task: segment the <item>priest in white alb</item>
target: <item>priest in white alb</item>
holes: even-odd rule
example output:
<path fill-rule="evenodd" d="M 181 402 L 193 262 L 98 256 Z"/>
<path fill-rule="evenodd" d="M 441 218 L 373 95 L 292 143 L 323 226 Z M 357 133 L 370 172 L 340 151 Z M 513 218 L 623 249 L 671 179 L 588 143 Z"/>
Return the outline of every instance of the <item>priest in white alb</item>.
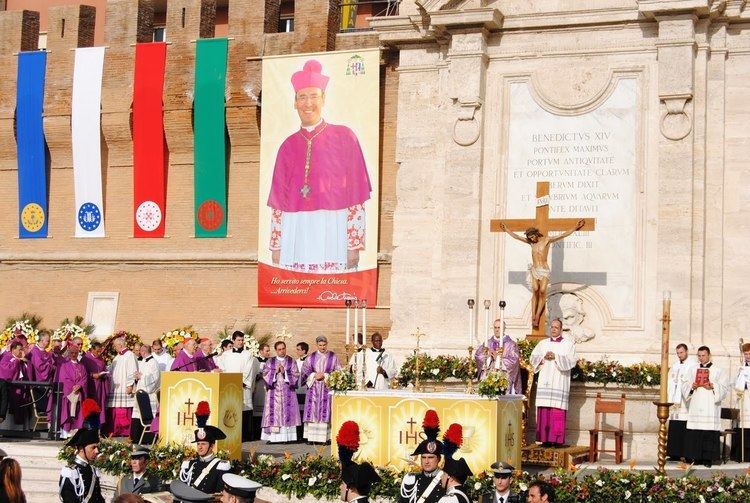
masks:
<path fill-rule="evenodd" d="M 744 343 L 741 348 L 743 353 L 743 364 L 739 367 L 736 379 L 734 384 L 737 400 L 737 406 L 740 410 L 739 425 L 739 430 L 732 443 L 732 460 L 744 462 L 750 461 L 750 343 Z M 744 435 L 744 443 L 740 436 Z"/>
<path fill-rule="evenodd" d="M 571 370 L 575 367 L 577 360 L 574 340 L 562 337 L 562 322 L 558 317 L 550 323 L 550 337 L 539 342 L 532 352 L 530 359 L 534 372 L 538 374 L 535 405 L 537 409 L 537 425 L 536 440 L 546 447 L 565 445 L 566 418 L 570 391 Z"/>
<path fill-rule="evenodd" d="M 260 369 L 260 362 L 244 347 L 245 335 L 242 331 L 235 331 L 232 335 L 232 346 L 222 353 L 219 365 L 224 372 L 234 372 L 242 374 L 243 392 L 242 435 L 242 441 L 250 441 L 253 410 L 253 391 L 256 379 Z"/>
<path fill-rule="evenodd" d="M 668 378 L 668 402 L 673 404 L 670 411 L 668 433 L 667 456 L 673 460 L 679 460 L 684 458 L 684 448 L 686 428 L 688 416 L 688 407 L 682 392 L 682 383 L 689 378 L 688 374 L 693 366 L 698 365 L 694 358 L 688 356 L 688 347 L 682 343 L 676 346 L 676 354 L 679 360 L 670 367 Z"/>
<path fill-rule="evenodd" d="M 117 437 L 128 437 L 130 433 L 131 420 L 134 403 L 134 398 L 136 374 L 138 370 L 136 357 L 128 348 L 124 338 L 118 337 L 113 341 L 112 346 L 117 353 L 111 363 L 109 368 L 111 379 L 110 392 L 108 398 L 108 419 L 107 424 L 111 428 L 110 435 Z"/>
<path fill-rule="evenodd" d="M 397 370 L 394 357 L 382 347 L 383 343 L 382 335 L 378 332 L 374 332 L 372 336 L 372 347 L 368 348 L 364 347 L 350 358 L 349 365 L 350 369 L 354 372 L 357 384 L 360 385 L 364 376 L 366 387 L 376 389 L 389 389 L 391 380 L 395 375 Z"/>
<path fill-rule="evenodd" d="M 714 461 L 720 460 L 721 401 L 726 397 L 729 389 L 727 372 L 712 363 L 710 349 L 706 346 L 702 346 L 697 350 L 699 365 L 694 367 L 689 371 L 688 376 L 682 383 L 682 391 L 688 406 L 688 416 L 685 440 L 684 456 L 687 460 L 710 467 Z"/>

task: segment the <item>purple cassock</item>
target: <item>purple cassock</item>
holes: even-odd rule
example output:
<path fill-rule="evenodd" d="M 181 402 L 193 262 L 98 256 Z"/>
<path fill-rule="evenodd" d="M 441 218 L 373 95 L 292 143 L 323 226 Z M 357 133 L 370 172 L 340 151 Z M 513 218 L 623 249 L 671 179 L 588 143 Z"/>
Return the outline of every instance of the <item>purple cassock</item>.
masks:
<path fill-rule="evenodd" d="M 172 363 L 170 370 L 175 371 L 180 370 L 178 371 L 191 372 L 198 371 L 199 369 L 198 363 L 195 362 L 196 356 L 200 353 L 196 352 L 193 356 L 188 355 L 188 354 L 183 348 L 178 354 Z"/>
<path fill-rule="evenodd" d="M 509 384 L 508 394 L 523 394 L 522 383 L 519 370 L 520 354 L 517 343 L 508 335 L 506 334 L 501 341 L 494 336 L 489 338 L 489 349 L 496 352 L 502 345 L 503 352 L 501 368 L 503 368 L 507 371 Z M 475 358 L 480 380 L 484 378 L 494 367 L 494 361 L 487 361 L 492 358 L 484 352 L 485 344 L 480 345 L 475 354 Z"/>
<path fill-rule="evenodd" d="M 307 391 L 303 416 L 303 422 L 316 422 L 325 423 L 330 422 L 331 410 L 331 400 L 329 394 L 329 389 L 324 380 L 314 380 Z M 306 382 L 309 376 L 317 372 L 324 373 L 330 373 L 341 368 L 336 355 L 330 351 L 323 353 L 316 351 L 305 359 L 302 369 L 302 381 Z"/>
<path fill-rule="evenodd" d="M 90 377 L 88 381 L 88 396 L 94 399 L 101 407 L 100 422 L 103 426 L 106 422 L 106 407 L 101 405 L 107 403 L 108 395 L 110 391 L 110 379 L 108 374 L 100 375 L 98 379 L 93 377 L 93 375 L 107 370 L 107 365 L 104 360 L 95 356 L 89 351 L 82 356 L 81 362 L 86 369 Z"/>
<path fill-rule="evenodd" d="M 213 357 L 206 357 L 202 350 L 198 350 L 196 353 L 196 358 L 200 359 L 197 364 L 198 371 L 211 372 L 219 367 L 214 361 Z"/>
<path fill-rule="evenodd" d="M 61 409 L 60 414 L 60 424 L 63 430 L 68 431 L 82 427 L 83 419 L 81 412 L 82 403 L 88 396 L 88 373 L 85 366 L 80 362 L 73 360 L 66 360 L 60 367 L 57 374 L 57 379 L 62 385 Z M 76 408 L 75 415 L 71 415 L 71 403 L 68 398 L 76 385 L 80 386 L 79 399 Z"/>
<path fill-rule="evenodd" d="M 55 375 L 57 367 L 54 354 L 50 351 L 41 348 L 35 343 L 27 356 L 28 361 L 29 381 L 48 382 L 53 382 L 55 379 Z M 48 390 L 48 395 L 46 411 L 49 418 L 51 415 L 53 405 L 52 392 Z"/>
<path fill-rule="evenodd" d="M 0 380 L 9 381 L 27 380 L 27 365 L 25 361 L 15 358 L 11 351 L 7 351 L 0 356 Z M 28 403 L 28 394 L 26 389 L 18 387 L 10 387 L 8 390 L 8 401 L 9 409 L 13 414 L 15 424 L 23 424 L 26 417 L 26 412 L 21 405 Z"/>
<path fill-rule="evenodd" d="M 262 376 L 267 390 L 261 425 L 264 429 L 273 427 L 290 426 L 297 426 L 301 425 L 296 392 L 299 376 L 295 360 L 289 356 L 285 356 L 282 363 L 277 357 L 269 358 L 263 369 Z M 278 374 L 278 365 L 283 365 L 285 369 L 285 374 Z"/>

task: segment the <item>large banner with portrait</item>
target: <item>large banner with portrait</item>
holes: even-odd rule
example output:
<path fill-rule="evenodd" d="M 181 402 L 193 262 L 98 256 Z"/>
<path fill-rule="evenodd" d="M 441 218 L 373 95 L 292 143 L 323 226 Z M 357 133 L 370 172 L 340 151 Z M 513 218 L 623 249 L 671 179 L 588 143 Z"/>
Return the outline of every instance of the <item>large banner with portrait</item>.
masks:
<path fill-rule="evenodd" d="M 346 51 L 263 58 L 261 141 L 259 193 L 258 304 L 262 306 L 341 307 L 346 299 L 361 299 L 375 306 L 377 285 L 379 137 L 379 49 L 361 51 Z"/>

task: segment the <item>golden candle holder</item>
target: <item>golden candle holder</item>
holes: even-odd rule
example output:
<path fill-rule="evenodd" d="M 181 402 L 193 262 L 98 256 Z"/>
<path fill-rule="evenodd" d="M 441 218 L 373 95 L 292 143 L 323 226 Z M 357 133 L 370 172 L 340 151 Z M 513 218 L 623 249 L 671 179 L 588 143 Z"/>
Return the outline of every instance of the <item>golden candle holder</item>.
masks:
<path fill-rule="evenodd" d="M 417 327 L 416 331 L 411 335 L 416 337 L 415 364 L 415 381 L 414 388 L 416 392 L 421 392 L 420 375 L 420 344 L 422 336 L 423 337 L 427 335 Z"/>
<path fill-rule="evenodd" d="M 468 347 L 469 360 L 468 364 L 469 368 L 469 378 L 466 389 L 466 394 L 474 394 L 474 385 L 473 380 L 476 369 L 474 367 L 474 357 L 473 359 L 474 352 L 474 348 L 471 346 Z"/>
<path fill-rule="evenodd" d="M 657 471 L 664 474 L 667 455 L 667 441 L 668 437 L 667 430 L 667 419 L 669 418 L 670 408 L 674 404 L 657 401 L 653 402 L 657 407 L 657 417 L 659 421 L 658 446 L 658 462 Z"/>
<path fill-rule="evenodd" d="M 668 435 L 666 422 L 669 416 L 669 411 L 672 404 L 667 401 L 669 346 L 671 314 L 671 292 L 665 291 L 663 297 L 662 330 L 661 358 L 660 379 L 660 398 L 658 402 L 653 402 L 657 407 L 657 417 L 660 422 L 658 440 L 658 460 L 657 471 L 664 474 L 667 454 L 667 439 Z"/>

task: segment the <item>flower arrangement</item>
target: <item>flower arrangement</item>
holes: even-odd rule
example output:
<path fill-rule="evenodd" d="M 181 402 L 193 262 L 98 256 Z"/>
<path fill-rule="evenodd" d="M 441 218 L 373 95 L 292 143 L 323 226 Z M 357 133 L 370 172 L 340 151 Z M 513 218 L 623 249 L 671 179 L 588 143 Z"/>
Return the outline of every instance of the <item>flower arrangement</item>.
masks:
<path fill-rule="evenodd" d="M 34 344 L 38 341 L 39 331 L 38 327 L 41 322 L 41 318 L 35 315 L 31 315 L 27 313 L 23 313 L 20 318 L 9 318 L 6 322 L 5 328 L 0 335 L 0 348 L 4 348 L 9 343 L 11 339 L 23 339 L 29 344 Z"/>
<path fill-rule="evenodd" d="M 441 355 L 433 357 L 426 354 L 420 353 L 419 358 L 419 377 L 420 381 L 433 381 L 442 382 L 449 378 L 453 378 L 464 381 L 474 377 L 476 372 L 476 368 L 473 359 L 466 357 L 461 357 L 446 355 Z M 400 369 L 398 375 L 398 384 L 403 387 L 415 382 L 416 374 L 416 356 L 411 356 L 404 363 Z"/>
<path fill-rule="evenodd" d="M 132 351 L 136 345 L 141 345 L 143 342 L 139 335 L 128 332 L 124 330 L 120 330 L 115 333 L 106 339 L 103 344 L 107 349 L 102 355 L 102 359 L 109 364 L 116 354 L 114 350 L 111 346 L 112 340 L 119 338 L 124 338 L 128 349 Z"/>
<path fill-rule="evenodd" d="M 174 357 L 174 346 L 182 341 L 187 337 L 195 339 L 197 341 L 200 337 L 198 333 L 192 329 L 192 324 L 184 327 L 168 331 L 161 335 L 160 339 L 163 344 Z"/>
<path fill-rule="evenodd" d="M 618 470 L 601 469 L 585 475 L 560 469 L 551 474 L 532 475 L 526 472 L 517 472 L 513 477 L 512 492 L 526 491 L 533 480 L 543 480 L 555 488 L 557 501 L 562 503 L 605 502 L 613 501 L 667 503 L 678 501 L 693 503 L 730 503 L 750 500 L 750 477 L 742 476 L 731 478 L 719 473 L 707 478 L 694 477 L 688 469 L 679 476 L 667 477 L 652 471 Z M 252 459 L 236 463 L 237 472 L 266 486 L 287 497 L 303 498 L 309 495 L 319 499 L 338 499 L 341 464 L 331 456 L 311 455 L 295 457 L 286 454 L 281 460 L 268 455 L 259 455 Z M 157 445 L 152 448 L 148 468 L 165 482 L 177 477 L 182 460 L 196 455 L 191 448 L 175 444 L 165 446 Z M 130 443 L 106 438 L 99 443 L 100 456 L 94 465 L 110 475 L 121 476 L 130 473 L 129 459 Z M 377 497 L 397 502 L 401 480 L 405 473 L 389 467 L 375 467 L 382 480 L 371 491 L 371 500 Z M 491 493 L 493 489 L 493 477 L 491 472 L 481 472 L 468 479 L 465 485 L 469 496 L 474 502 L 480 495 Z M 74 455 L 73 448 L 63 447 L 57 458 L 70 463 Z M 219 457 L 226 460 L 226 452 L 220 452 Z"/>
<path fill-rule="evenodd" d="M 351 390 L 354 390 L 356 386 L 355 378 L 353 373 L 347 369 L 341 369 L 332 372 L 328 375 L 325 382 L 329 389 L 335 393 L 344 393 Z"/>
<path fill-rule="evenodd" d="M 506 372 L 492 371 L 478 385 L 477 391 L 479 395 L 491 398 L 505 394 L 509 386 L 509 383 Z"/>
<path fill-rule="evenodd" d="M 270 334 L 260 338 L 261 339 L 256 338 L 256 324 L 246 326 L 243 330 L 244 338 L 244 349 L 250 353 L 254 357 L 258 357 L 259 355 L 261 345 L 270 339 Z M 217 333 L 218 340 L 220 341 L 219 347 L 223 341 L 227 340 L 231 341 L 233 332 L 229 326 L 225 326 L 222 330 Z"/>
<path fill-rule="evenodd" d="M 530 361 L 531 354 L 539 341 L 532 339 L 528 338 L 524 338 L 517 341 L 520 357 L 526 362 Z"/>
<path fill-rule="evenodd" d="M 578 382 L 590 382 L 604 384 L 616 384 L 642 387 L 647 386 L 658 386 L 660 382 L 660 365 L 658 364 L 644 362 L 626 366 L 616 361 L 610 361 L 606 356 L 602 360 L 591 362 L 580 358 L 571 373 L 571 380 Z"/>
<path fill-rule="evenodd" d="M 89 336 L 93 331 L 94 327 L 92 324 L 84 324 L 82 316 L 76 316 L 72 322 L 67 317 L 61 322 L 59 327 L 54 331 L 52 337 L 57 338 L 65 342 L 80 337 L 82 340 L 82 344 L 81 351 L 84 352 L 89 350 L 91 346 L 91 342 Z"/>

